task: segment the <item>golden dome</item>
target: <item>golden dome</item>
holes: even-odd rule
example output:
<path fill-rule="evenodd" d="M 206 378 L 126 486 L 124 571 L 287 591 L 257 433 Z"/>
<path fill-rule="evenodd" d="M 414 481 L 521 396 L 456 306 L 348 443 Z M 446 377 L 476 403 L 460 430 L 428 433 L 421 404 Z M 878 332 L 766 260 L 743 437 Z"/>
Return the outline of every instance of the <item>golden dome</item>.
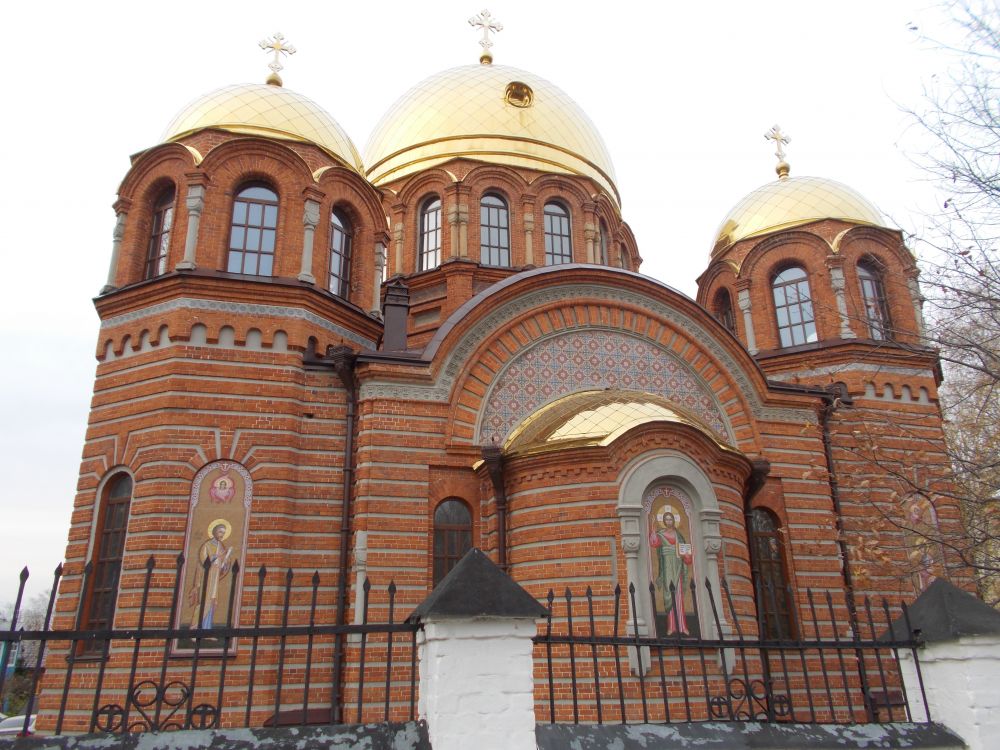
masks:
<path fill-rule="evenodd" d="M 836 219 L 863 225 L 884 226 L 885 221 L 878 210 L 866 199 L 850 187 L 830 179 L 804 176 L 782 178 L 756 189 L 740 201 L 728 214 L 719 228 L 712 252 L 713 257 L 740 240 L 788 229 L 824 219 Z"/>
<path fill-rule="evenodd" d="M 590 177 L 620 204 L 612 163 L 604 143 L 593 123 L 578 105 L 556 86 L 533 74 L 512 67 L 480 64 L 454 68 L 430 77 L 407 92 L 386 113 L 373 132 L 366 149 L 369 179 L 377 185 L 420 171 L 459 156 L 492 163 Z"/>
<path fill-rule="evenodd" d="M 525 455 L 573 447 L 609 445 L 626 432 L 637 426 L 652 422 L 668 422 L 687 425 L 702 432 L 723 448 L 728 449 L 711 430 L 695 418 L 682 412 L 663 398 L 654 394 L 609 389 L 597 391 L 584 391 L 562 397 L 540 408 L 521 423 L 511 434 L 502 446 L 506 455 Z"/>
<path fill-rule="evenodd" d="M 163 137 L 163 141 L 174 141 L 202 129 L 216 128 L 235 133 L 310 143 L 319 147 L 363 176 L 364 170 L 359 153 L 340 125 L 321 107 L 306 97 L 277 85 L 255 84 L 240 84 L 221 88 L 200 97 L 181 110 L 167 128 Z"/>

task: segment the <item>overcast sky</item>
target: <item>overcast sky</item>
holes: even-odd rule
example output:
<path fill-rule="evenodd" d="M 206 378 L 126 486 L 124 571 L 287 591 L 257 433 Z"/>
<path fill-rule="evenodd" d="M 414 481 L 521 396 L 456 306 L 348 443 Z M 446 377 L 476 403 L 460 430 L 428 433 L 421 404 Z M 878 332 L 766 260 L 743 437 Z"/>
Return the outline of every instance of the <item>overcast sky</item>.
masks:
<path fill-rule="evenodd" d="M 0 369 L 0 498 L 0 602 L 14 598 L 18 570 L 27 563 L 37 592 L 45 587 L 64 550 L 93 383 L 98 322 L 91 300 L 104 283 L 110 251 L 115 190 L 129 167 L 129 155 L 157 144 L 167 123 L 188 101 L 225 84 L 264 81 L 268 59 L 256 42 L 280 30 L 298 50 L 282 73 L 286 86 L 317 101 L 339 121 L 362 152 L 374 125 L 395 99 L 416 82 L 443 69 L 478 61 L 477 35 L 466 22 L 482 8 L 465 2 L 192 2 L 180 0 L 159 3 L 8 2 L 2 11 L 6 100 L 0 119 L 3 177 L 0 183 L 0 243 L 4 272 L 0 278 L 0 332 L 6 365 Z M 919 227 L 919 213 L 938 201 L 906 158 L 920 144 L 900 107 L 918 105 L 923 86 L 943 63 L 909 26 L 934 36 L 943 22 L 929 3 L 901 1 L 640 3 L 504 1 L 487 6 L 505 26 L 493 49 L 496 62 L 529 70 L 557 84 L 586 110 L 604 137 L 615 165 L 625 218 L 635 231 L 646 272 L 693 296 L 720 221 L 744 194 L 774 178 L 774 148 L 762 135 L 776 122 L 792 137 L 787 152 L 793 175 L 821 175 L 848 183 L 901 225 Z"/>

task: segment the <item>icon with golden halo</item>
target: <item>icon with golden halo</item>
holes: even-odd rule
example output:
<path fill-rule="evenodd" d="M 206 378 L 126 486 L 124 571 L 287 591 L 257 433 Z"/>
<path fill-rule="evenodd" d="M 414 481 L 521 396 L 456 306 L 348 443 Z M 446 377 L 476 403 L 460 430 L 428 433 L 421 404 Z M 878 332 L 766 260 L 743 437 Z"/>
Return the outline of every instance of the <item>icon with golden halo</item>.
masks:
<path fill-rule="evenodd" d="M 217 518 L 209 523 L 207 529 L 207 536 L 211 539 L 215 539 L 221 542 L 228 540 L 232 532 L 232 526 L 230 522 L 223 518 Z M 217 530 L 222 530 L 222 536 L 217 535 Z"/>

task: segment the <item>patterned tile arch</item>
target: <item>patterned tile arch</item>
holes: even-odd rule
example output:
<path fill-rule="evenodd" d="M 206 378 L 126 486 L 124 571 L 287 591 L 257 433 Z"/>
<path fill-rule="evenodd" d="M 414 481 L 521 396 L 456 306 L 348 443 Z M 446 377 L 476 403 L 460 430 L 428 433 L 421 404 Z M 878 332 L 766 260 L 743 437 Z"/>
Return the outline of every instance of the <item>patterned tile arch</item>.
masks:
<path fill-rule="evenodd" d="M 696 416 L 723 441 L 732 442 L 731 430 L 713 394 L 698 376 L 675 354 L 647 339 L 615 331 L 585 330 L 559 333 L 536 342 L 509 362 L 493 382 L 486 396 L 477 431 L 480 444 L 502 443 L 514 428 L 539 408 L 555 399 L 578 391 L 608 388 L 647 392 L 660 395 L 684 410 Z"/>

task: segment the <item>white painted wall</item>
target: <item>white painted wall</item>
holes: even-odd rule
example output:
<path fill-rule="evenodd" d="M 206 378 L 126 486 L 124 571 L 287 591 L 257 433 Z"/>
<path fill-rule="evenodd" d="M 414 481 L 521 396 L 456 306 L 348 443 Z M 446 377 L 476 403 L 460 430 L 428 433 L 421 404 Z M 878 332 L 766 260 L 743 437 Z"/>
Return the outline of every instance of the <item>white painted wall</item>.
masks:
<path fill-rule="evenodd" d="M 427 722 L 430 741 L 434 750 L 536 750 L 533 681 L 532 638 L 536 633 L 535 620 L 517 619 L 455 619 L 435 621 L 426 619 L 418 650 L 420 675 L 419 716 Z"/>
<path fill-rule="evenodd" d="M 970 750 L 996 750 L 1000 745 L 1000 636 L 974 636 L 960 638 L 953 641 L 932 643 L 921 649 L 918 655 L 931 719 L 946 726 L 960 736 L 967 744 Z M 912 718 L 916 721 L 924 721 L 926 716 L 912 657 L 909 653 L 900 653 L 900 661 Z"/>

